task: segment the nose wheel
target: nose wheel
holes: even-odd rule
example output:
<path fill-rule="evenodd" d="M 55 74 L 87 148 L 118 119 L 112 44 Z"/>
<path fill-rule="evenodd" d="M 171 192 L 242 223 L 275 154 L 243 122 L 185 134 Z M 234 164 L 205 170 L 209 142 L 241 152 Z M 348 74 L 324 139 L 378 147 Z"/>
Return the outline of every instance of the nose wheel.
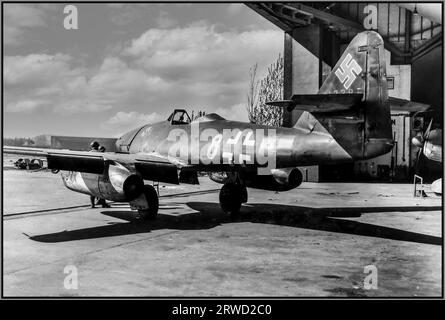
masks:
<path fill-rule="evenodd" d="M 229 213 L 233 217 L 238 216 L 241 206 L 241 204 L 247 202 L 248 195 L 247 194 L 247 190 L 245 186 L 241 184 L 235 183 L 226 183 L 221 189 L 219 195 L 220 206 L 224 212 Z"/>

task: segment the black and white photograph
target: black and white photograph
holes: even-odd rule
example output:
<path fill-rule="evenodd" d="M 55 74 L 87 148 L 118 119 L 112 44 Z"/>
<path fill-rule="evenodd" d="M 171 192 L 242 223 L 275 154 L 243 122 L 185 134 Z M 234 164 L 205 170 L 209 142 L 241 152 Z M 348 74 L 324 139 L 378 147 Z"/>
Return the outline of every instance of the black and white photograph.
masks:
<path fill-rule="evenodd" d="M 443 45 L 443 2 L 17 2 L 2 1 L 2 299 L 86 299 L 90 298 L 193 299 L 166 310 L 168 314 L 206 319 L 211 315 L 273 315 L 276 310 L 264 300 L 260 305 L 236 303 L 202 308 L 195 299 L 382 299 L 420 299 L 443 298 Z"/>

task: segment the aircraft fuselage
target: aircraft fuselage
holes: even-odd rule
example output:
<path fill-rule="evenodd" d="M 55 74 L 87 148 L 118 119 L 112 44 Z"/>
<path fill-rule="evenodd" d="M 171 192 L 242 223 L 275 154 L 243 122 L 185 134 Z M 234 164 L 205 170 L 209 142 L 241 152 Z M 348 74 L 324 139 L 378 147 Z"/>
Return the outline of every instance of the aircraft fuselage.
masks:
<path fill-rule="evenodd" d="M 218 170 L 227 165 L 239 165 L 259 167 L 267 165 L 271 161 L 275 161 L 275 168 L 295 167 L 299 166 L 352 161 L 354 156 L 347 152 L 328 132 L 305 130 L 298 128 L 273 127 L 242 122 L 222 120 L 198 121 L 189 124 L 179 124 L 173 125 L 167 121 L 145 126 L 122 137 L 116 143 L 119 152 L 132 153 L 154 153 L 179 159 L 186 165 L 206 166 L 206 170 Z M 360 149 L 356 152 L 360 155 Z M 385 149 L 380 152 L 387 152 Z"/>

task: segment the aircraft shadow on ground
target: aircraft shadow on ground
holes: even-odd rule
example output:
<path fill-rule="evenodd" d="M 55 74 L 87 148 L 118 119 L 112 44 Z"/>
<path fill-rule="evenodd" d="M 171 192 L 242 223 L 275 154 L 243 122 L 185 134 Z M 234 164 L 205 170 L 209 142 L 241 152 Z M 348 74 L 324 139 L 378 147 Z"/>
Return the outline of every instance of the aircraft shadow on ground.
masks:
<path fill-rule="evenodd" d="M 437 245 L 442 245 L 442 238 L 434 236 L 418 233 L 351 220 L 338 219 L 336 218 L 359 217 L 363 213 L 389 212 L 434 211 L 441 210 L 441 207 L 395 207 L 319 208 L 274 204 L 249 204 L 243 205 L 239 217 L 232 219 L 221 210 L 218 203 L 202 202 L 187 202 L 187 206 L 195 212 L 176 216 L 162 214 L 162 205 L 158 217 L 155 221 L 142 221 L 138 220 L 135 213 L 129 210 L 113 210 L 101 211 L 102 214 L 128 221 L 123 223 L 113 222 L 102 226 L 38 235 L 29 238 L 35 241 L 52 243 L 144 233 L 162 229 L 191 230 L 210 229 L 222 224 L 245 222 L 272 224 L 300 228 L 381 238 L 403 241 Z M 171 209 L 168 204 L 164 204 L 167 209 Z"/>

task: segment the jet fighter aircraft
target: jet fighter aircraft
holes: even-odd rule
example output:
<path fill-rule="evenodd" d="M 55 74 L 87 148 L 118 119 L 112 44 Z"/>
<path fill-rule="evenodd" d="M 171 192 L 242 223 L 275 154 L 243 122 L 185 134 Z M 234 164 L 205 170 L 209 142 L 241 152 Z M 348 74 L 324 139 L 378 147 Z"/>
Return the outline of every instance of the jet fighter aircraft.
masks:
<path fill-rule="evenodd" d="M 436 128 L 438 129 L 431 130 L 432 126 L 433 120 L 431 120 L 427 129 L 424 134 L 420 133 L 412 138 L 412 144 L 419 148 L 416 164 L 416 168 L 418 166 L 421 154 L 423 153 L 427 159 L 438 162 L 442 162 L 442 146 L 443 142 L 442 137 L 442 129 Z M 442 194 L 442 178 L 441 178 L 434 181 L 431 186 L 432 191 L 437 194 Z"/>
<path fill-rule="evenodd" d="M 93 152 L 13 147 L 4 147 L 3 152 L 46 157 L 49 169 L 62 171 L 63 184 L 71 190 L 113 201 L 125 201 L 144 218 L 153 219 L 158 213 L 158 194 L 151 185 L 144 185 L 144 180 L 176 184 L 183 183 L 197 183 L 197 171 L 208 171 L 212 179 L 223 183 L 219 196 L 222 209 L 231 214 L 236 214 L 243 203 L 247 202 L 247 187 L 281 191 L 292 190 L 302 183 L 302 175 L 297 166 L 337 163 L 372 158 L 389 152 L 393 146 L 384 54 L 384 44 L 380 35 L 372 31 L 365 31 L 357 35 L 348 46 L 317 94 L 297 95 L 286 101 L 277 101 L 269 103 L 293 110 L 305 111 L 292 127 L 274 127 L 227 120 L 215 114 L 209 114 L 192 122 L 185 110 L 175 110 L 166 121 L 142 126 L 123 135 L 116 142 L 116 152 Z"/>

